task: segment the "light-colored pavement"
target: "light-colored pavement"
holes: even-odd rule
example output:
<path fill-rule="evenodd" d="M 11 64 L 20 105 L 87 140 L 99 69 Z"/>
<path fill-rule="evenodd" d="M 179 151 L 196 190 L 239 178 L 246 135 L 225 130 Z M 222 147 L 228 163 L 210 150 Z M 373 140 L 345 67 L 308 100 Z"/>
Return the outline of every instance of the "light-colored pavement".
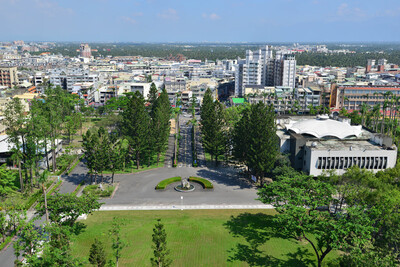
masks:
<path fill-rule="evenodd" d="M 236 170 L 232 168 L 203 168 L 184 167 L 180 168 L 162 168 L 135 174 L 119 175 L 114 178 L 119 184 L 118 190 L 112 199 L 103 199 L 104 205 L 125 205 L 129 206 L 152 205 L 181 205 L 180 195 L 184 194 L 185 200 L 185 204 L 190 205 L 258 205 L 262 203 L 257 200 L 257 190 L 247 180 L 240 176 Z M 174 190 L 174 188 L 179 182 L 169 185 L 165 190 L 161 191 L 155 190 L 156 185 L 162 180 L 176 176 L 180 176 L 184 178 L 195 176 L 205 178 L 213 183 L 214 189 L 210 191 L 204 189 L 198 184 L 194 184 L 196 188 L 195 191 L 187 193 L 181 193 Z"/>
<path fill-rule="evenodd" d="M 152 205 L 131 206 L 125 205 L 121 206 L 115 205 L 105 205 L 100 208 L 100 211 L 113 211 L 136 210 L 187 210 L 210 209 L 272 209 L 275 208 L 271 205 L 171 205 L 158 206 Z M 180 201 L 184 202 L 185 198 Z"/>
<path fill-rule="evenodd" d="M 171 168 L 171 162 L 166 161 L 164 167 L 134 174 L 115 175 L 115 181 L 119 182 L 119 186 L 113 198 L 109 199 L 102 199 L 103 204 L 100 210 L 104 211 L 109 210 L 171 210 L 204 209 L 270 209 L 274 207 L 262 204 L 257 198 L 256 188 L 243 177 L 239 174 L 237 170 L 231 167 L 208 168 L 204 167 L 195 168 L 191 167 L 192 161 L 190 128 L 181 123 L 185 137 L 180 166 L 177 168 Z M 176 176 L 180 176 L 184 178 L 195 176 L 207 179 L 213 183 L 214 189 L 210 190 L 205 190 L 198 184 L 194 184 L 196 188 L 194 192 L 185 193 L 181 193 L 174 190 L 174 186 L 180 183 L 171 184 L 163 191 L 156 191 L 155 187 L 161 180 Z M 61 193 L 72 193 L 82 180 L 90 183 L 84 163 L 80 162 L 73 172 L 68 176 L 62 176 L 63 183 L 59 191 Z M 15 258 L 12 246 L 10 246 L 0 253 L 0 267 L 12 267 Z M 43 218 L 35 223 L 39 225 L 43 222 Z M 105 180 L 111 180 L 109 175 Z"/>

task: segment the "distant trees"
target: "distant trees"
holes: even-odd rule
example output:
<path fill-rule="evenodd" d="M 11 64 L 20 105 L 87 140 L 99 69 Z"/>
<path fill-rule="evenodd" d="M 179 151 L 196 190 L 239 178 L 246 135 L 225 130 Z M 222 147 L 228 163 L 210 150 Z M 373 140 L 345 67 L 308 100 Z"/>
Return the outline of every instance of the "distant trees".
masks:
<path fill-rule="evenodd" d="M 400 55 L 399 51 L 393 51 L 389 53 L 373 53 L 369 52 L 347 53 L 343 53 L 331 54 L 310 52 L 300 53 L 296 54 L 297 65 L 304 65 L 321 66 L 325 67 L 330 66 L 344 67 L 365 66 L 368 59 L 376 59 L 385 58 L 394 63 L 400 63 Z"/>

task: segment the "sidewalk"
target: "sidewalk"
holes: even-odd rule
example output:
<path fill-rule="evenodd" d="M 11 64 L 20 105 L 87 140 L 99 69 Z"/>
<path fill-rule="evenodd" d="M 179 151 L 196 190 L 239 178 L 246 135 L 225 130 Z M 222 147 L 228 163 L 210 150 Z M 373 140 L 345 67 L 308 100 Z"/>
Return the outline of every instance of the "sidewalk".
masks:
<path fill-rule="evenodd" d="M 265 205 L 262 204 L 258 205 L 143 205 L 139 206 L 119 205 L 105 205 L 101 206 L 100 211 L 112 211 L 135 210 L 185 210 L 208 209 L 274 209 L 273 205 Z"/>
<path fill-rule="evenodd" d="M 173 134 L 170 134 L 168 140 L 168 146 L 167 150 L 165 154 L 164 165 L 164 167 L 168 167 L 169 168 L 171 167 L 173 163 L 174 149 L 174 144 L 175 138 Z"/>

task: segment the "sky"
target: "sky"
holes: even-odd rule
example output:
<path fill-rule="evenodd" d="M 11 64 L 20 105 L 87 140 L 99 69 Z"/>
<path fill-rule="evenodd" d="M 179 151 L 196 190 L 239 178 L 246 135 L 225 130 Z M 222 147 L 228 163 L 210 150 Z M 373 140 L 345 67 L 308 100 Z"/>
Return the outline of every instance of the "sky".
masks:
<path fill-rule="evenodd" d="M 400 42 L 400 0 L 242 0 L 0 0 L 0 41 L 20 40 L 31 41 L 117 42 L 315 42 Z"/>

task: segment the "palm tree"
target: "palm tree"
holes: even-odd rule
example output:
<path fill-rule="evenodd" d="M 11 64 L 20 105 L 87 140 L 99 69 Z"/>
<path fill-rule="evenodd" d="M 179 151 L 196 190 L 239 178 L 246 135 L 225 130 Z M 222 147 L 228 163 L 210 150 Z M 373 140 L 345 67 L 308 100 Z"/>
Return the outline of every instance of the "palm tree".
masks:
<path fill-rule="evenodd" d="M 384 98 L 384 100 L 382 108 L 383 114 L 383 118 L 381 124 L 381 133 L 384 133 L 385 129 L 385 125 L 386 111 L 389 105 L 388 96 L 390 96 L 391 92 L 390 91 L 386 91 L 388 92 L 382 93 L 382 94 Z"/>
<path fill-rule="evenodd" d="M 366 114 L 368 110 L 368 106 L 365 102 L 361 104 L 360 107 L 362 118 L 362 126 L 364 126 L 365 113 Z"/>
<path fill-rule="evenodd" d="M 294 105 L 293 105 L 295 109 L 296 113 L 297 115 L 300 109 L 299 101 L 297 100 L 295 100 Z"/>
<path fill-rule="evenodd" d="M 347 105 L 347 110 L 350 110 L 350 102 L 348 97 L 346 96 L 345 95 L 344 100 L 343 106 L 344 106 L 346 101 L 347 101 L 348 107 Z"/>
<path fill-rule="evenodd" d="M 263 98 L 263 103 L 265 104 L 266 97 L 269 96 L 269 93 L 268 93 L 264 91 L 262 94 Z"/>
<path fill-rule="evenodd" d="M 374 105 L 372 109 L 372 113 L 374 117 L 374 127 L 375 132 L 377 132 L 378 126 L 378 122 L 380 115 L 380 104 L 378 103 Z"/>
<path fill-rule="evenodd" d="M 316 110 L 315 110 L 313 105 L 311 104 L 310 103 L 307 107 L 309 108 L 309 114 L 312 115 L 316 115 Z"/>

